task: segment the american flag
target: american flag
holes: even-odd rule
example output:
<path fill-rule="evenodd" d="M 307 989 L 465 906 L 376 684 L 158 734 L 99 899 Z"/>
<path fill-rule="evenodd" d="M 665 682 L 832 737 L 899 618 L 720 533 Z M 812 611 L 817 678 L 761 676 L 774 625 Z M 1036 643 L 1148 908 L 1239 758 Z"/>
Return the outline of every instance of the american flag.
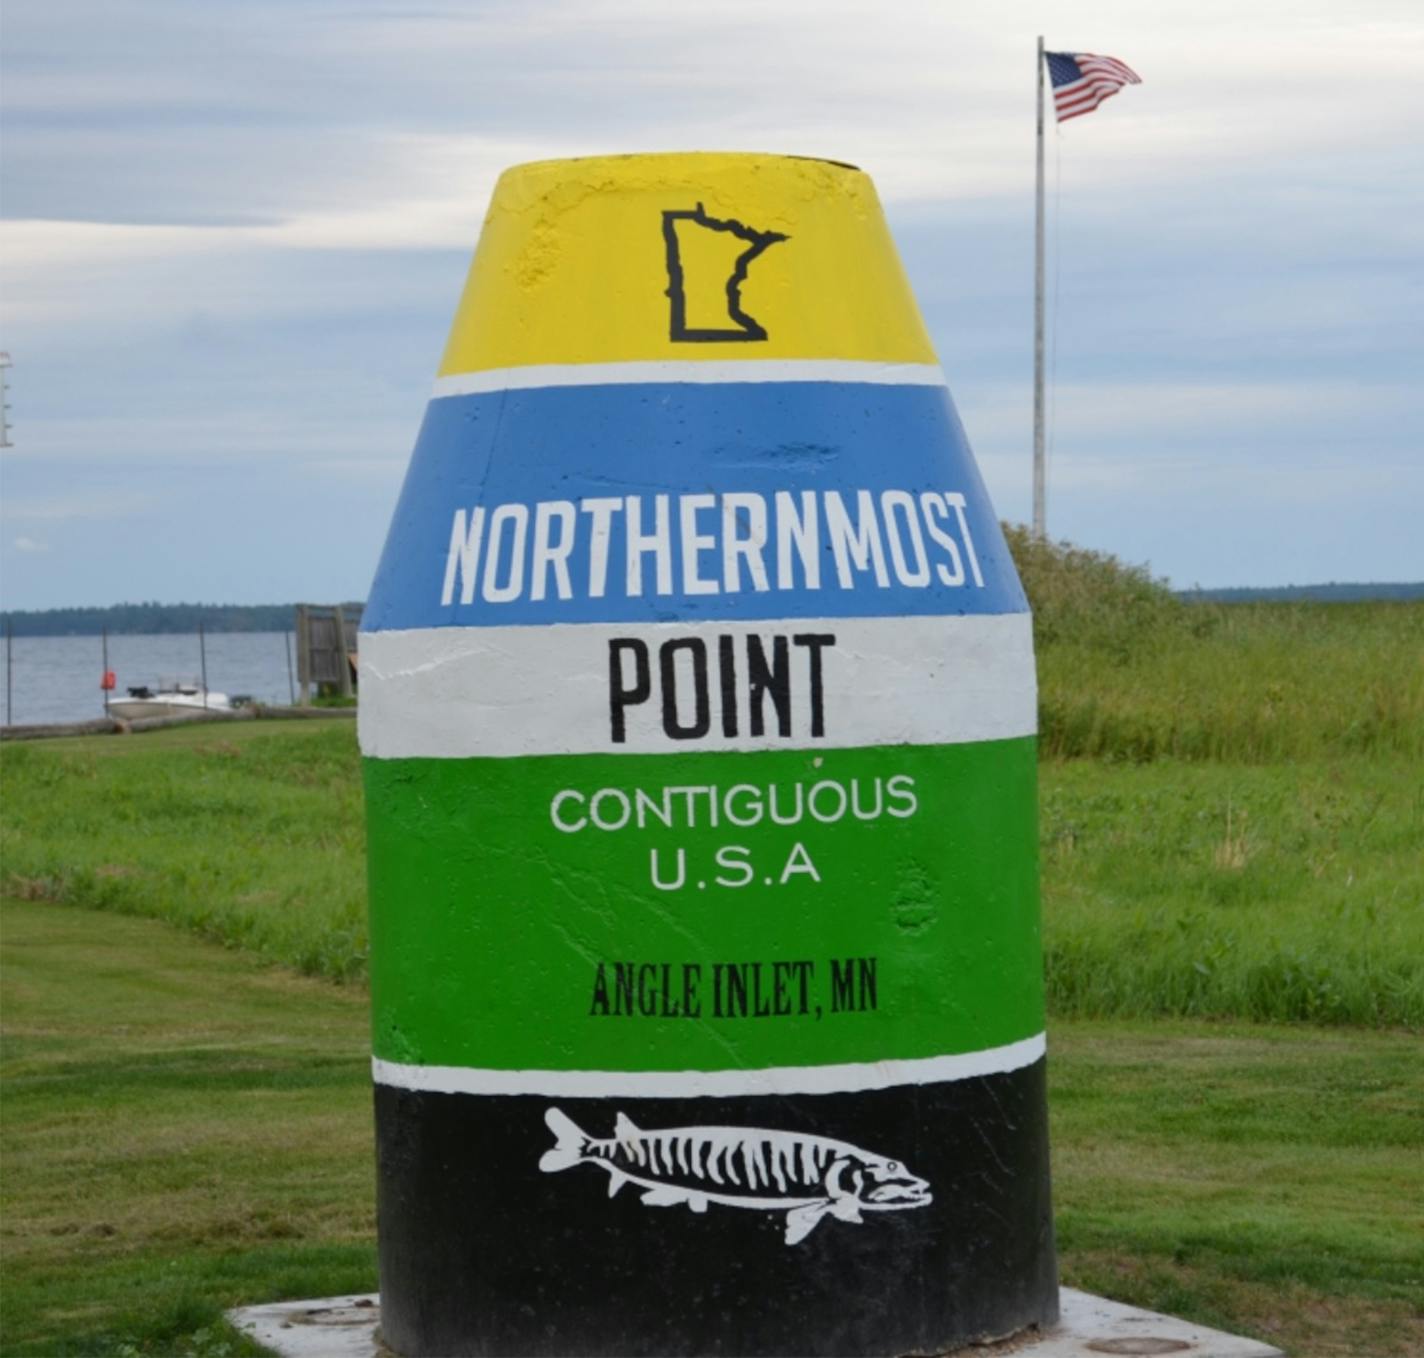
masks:
<path fill-rule="evenodd" d="M 1044 52 L 1052 85 L 1056 116 L 1059 123 L 1093 111 L 1106 99 L 1117 93 L 1124 85 L 1141 83 L 1140 77 L 1122 62 L 1114 58 L 1092 54 Z"/>

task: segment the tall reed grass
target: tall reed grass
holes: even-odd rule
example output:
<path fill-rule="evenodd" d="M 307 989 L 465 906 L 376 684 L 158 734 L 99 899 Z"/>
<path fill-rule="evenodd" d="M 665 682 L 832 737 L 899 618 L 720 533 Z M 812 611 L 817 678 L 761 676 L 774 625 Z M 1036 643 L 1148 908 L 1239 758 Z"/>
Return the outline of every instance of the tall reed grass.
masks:
<path fill-rule="evenodd" d="M 1005 526 L 1009 542 L 1034 610 L 1040 686 L 1040 751 L 1051 759 L 1084 758 L 1137 763 L 1163 759 L 1265 763 L 1294 759 L 1383 754 L 1424 759 L 1424 602 L 1187 604 L 1143 570 L 1066 544 L 1034 541 L 1023 527 Z"/>
<path fill-rule="evenodd" d="M 1061 1016 L 1208 1016 L 1375 1026 L 1424 1026 L 1424 790 L 1417 767 L 1398 756 L 1273 764 L 1049 762 L 1041 768 L 1040 831 L 1046 979 L 1051 1013 Z"/>

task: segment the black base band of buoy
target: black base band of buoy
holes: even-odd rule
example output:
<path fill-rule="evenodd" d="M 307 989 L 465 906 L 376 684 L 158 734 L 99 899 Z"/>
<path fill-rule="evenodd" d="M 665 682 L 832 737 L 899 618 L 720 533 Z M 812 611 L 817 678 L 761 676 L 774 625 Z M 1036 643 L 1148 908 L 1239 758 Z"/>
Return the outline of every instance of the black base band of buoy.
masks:
<path fill-rule="evenodd" d="M 1047 1142 L 1042 1130 L 1044 1061 L 1013 1072 L 940 1084 L 818 1096 L 616 1100 L 416 1093 L 377 1085 L 382 1332 L 397 1352 L 436 1355 L 648 1355 L 721 1354 L 890 1355 L 930 1353 L 1057 1319 L 1057 1291 L 1049 1199 Z M 785 1243 L 785 1211 L 644 1204 L 646 1189 L 629 1182 L 610 1200 L 610 1177 L 599 1164 L 579 1163 L 559 1173 L 540 1172 L 541 1154 L 554 1142 L 545 1118 L 552 1105 L 594 1137 L 610 1137 L 616 1111 L 647 1129 L 711 1124 L 774 1128 L 838 1138 L 900 1157 L 933 1187 L 933 1202 L 907 1211 L 864 1212 L 858 1224 L 827 1216 L 798 1244 Z"/>

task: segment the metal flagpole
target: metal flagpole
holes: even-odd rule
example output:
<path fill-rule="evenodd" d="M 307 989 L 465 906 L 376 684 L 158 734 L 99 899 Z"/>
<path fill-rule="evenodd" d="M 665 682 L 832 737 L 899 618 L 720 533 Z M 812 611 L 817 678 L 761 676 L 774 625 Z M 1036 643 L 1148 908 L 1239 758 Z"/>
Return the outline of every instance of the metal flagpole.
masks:
<path fill-rule="evenodd" d="M 1038 35 L 1038 155 L 1037 212 L 1034 219 L 1034 538 L 1043 539 L 1045 534 L 1044 513 L 1044 37 Z"/>
<path fill-rule="evenodd" d="M 208 708 L 206 654 L 204 625 L 201 619 L 198 623 L 198 636 L 200 645 L 201 679 L 203 695 L 203 704 L 204 709 Z"/>
<path fill-rule="evenodd" d="M 1041 541 L 1046 535 L 1045 509 L 1044 410 L 1044 313 L 1045 309 L 1044 184 L 1044 41 L 1041 34 L 1037 42 L 1037 101 L 1034 355 L 1033 492 L 1033 537 Z"/>

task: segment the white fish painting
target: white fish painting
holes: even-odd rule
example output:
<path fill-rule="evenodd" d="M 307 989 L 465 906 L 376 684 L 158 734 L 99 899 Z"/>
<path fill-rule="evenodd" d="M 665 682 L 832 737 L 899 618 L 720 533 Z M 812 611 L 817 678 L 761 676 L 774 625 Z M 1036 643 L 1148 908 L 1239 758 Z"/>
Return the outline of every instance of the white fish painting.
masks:
<path fill-rule="evenodd" d="M 593 1139 L 557 1107 L 549 1107 L 544 1118 L 557 1143 L 543 1153 L 538 1166 L 546 1173 L 558 1172 L 585 1163 L 599 1166 L 609 1174 L 609 1198 L 630 1182 L 644 1189 L 642 1201 L 649 1206 L 687 1205 L 693 1212 L 704 1213 L 709 1203 L 748 1209 L 786 1212 L 785 1243 L 799 1244 L 827 1214 L 847 1223 L 862 1224 L 865 1212 L 897 1211 L 926 1206 L 932 1201 L 929 1184 L 894 1160 L 827 1137 L 750 1127 L 692 1126 L 656 1130 L 641 1129 L 620 1111 L 612 1138 Z"/>

